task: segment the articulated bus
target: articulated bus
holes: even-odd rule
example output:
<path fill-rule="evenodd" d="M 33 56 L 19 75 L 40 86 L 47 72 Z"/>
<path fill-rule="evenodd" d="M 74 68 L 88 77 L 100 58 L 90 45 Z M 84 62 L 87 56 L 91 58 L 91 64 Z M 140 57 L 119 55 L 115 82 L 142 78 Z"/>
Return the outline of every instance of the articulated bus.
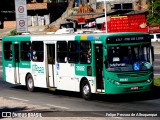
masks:
<path fill-rule="evenodd" d="M 3 37 L 2 42 L 2 48 L 3 72 L 4 80 L 10 83 L 20 85 L 26 85 L 29 91 L 34 91 L 35 87 L 46 88 L 53 88 L 57 90 L 64 90 L 68 91 L 81 92 L 83 99 L 90 99 L 92 94 L 118 94 L 140 92 L 144 92 L 152 90 L 153 80 L 153 65 L 152 65 L 154 58 L 153 48 L 151 45 L 151 40 L 148 33 L 136 32 L 125 32 L 123 33 L 108 33 L 86 34 L 81 34 L 39 35 L 27 35 L 9 36 Z"/>

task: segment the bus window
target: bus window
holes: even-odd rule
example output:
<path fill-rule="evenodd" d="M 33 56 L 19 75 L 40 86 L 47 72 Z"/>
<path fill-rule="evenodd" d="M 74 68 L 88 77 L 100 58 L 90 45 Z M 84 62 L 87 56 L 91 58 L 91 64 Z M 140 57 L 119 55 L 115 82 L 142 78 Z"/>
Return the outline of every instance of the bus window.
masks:
<path fill-rule="evenodd" d="M 109 65 L 107 66 L 106 64 L 106 67 L 108 67 L 108 71 L 130 71 L 141 70 L 145 70 L 150 69 L 151 64 L 150 47 L 149 45 L 135 45 L 133 46 L 125 46 L 115 47 L 117 46 L 112 47 L 108 47 L 108 61 Z M 138 69 L 134 69 L 134 65 L 138 63 L 140 66 L 140 68 Z"/>
<path fill-rule="evenodd" d="M 65 41 L 58 41 L 57 44 L 57 62 L 64 63 L 68 61 L 66 60 L 67 58 L 67 42 Z"/>
<path fill-rule="evenodd" d="M 91 63 L 91 45 L 90 41 L 81 41 L 80 44 L 80 63 L 85 63 L 83 64 L 90 63 Z"/>
<path fill-rule="evenodd" d="M 79 45 L 78 41 L 69 41 L 68 44 L 68 62 L 71 63 L 77 63 L 79 60 Z"/>
<path fill-rule="evenodd" d="M 12 60 L 12 42 L 4 42 L 4 56 L 5 60 Z"/>
<path fill-rule="evenodd" d="M 32 45 L 33 59 L 31 60 L 38 62 L 43 62 L 44 56 L 43 43 L 42 41 L 34 41 L 33 40 Z"/>
<path fill-rule="evenodd" d="M 27 41 L 22 41 L 21 44 L 21 60 L 24 61 L 30 61 L 31 59 L 29 55 L 30 48 L 31 44 L 31 42 Z"/>

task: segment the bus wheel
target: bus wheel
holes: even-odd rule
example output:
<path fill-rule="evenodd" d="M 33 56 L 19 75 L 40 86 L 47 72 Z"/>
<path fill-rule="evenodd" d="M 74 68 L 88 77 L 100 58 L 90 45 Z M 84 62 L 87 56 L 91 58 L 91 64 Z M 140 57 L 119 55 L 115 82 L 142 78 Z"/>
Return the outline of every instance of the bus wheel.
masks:
<path fill-rule="evenodd" d="M 82 97 L 87 100 L 90 100 L 91 96 L 91 89 L 89 84 L 87 80 L 83 80 L 85 81 L 82 81 L 81 88 Z"/>
<path fill-rule="evenodd" d="M 34 82 L 31 74 L 30 73 L 27 77 L 27 79 L 26 83 L 28 91 L 33 92 L 34 90 Z"/>

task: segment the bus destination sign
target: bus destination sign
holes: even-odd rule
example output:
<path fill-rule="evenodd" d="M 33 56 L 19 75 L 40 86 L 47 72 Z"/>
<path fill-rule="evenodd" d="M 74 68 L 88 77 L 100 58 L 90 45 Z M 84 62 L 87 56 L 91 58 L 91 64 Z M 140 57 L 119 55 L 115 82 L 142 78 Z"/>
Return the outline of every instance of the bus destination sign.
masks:
<path fill-rule="evenodd" d="M 106 39 L 106 43 L 130 43 L 139 41 L 140 42 L 150 42 L 151 41 L 148 35 L 138 35 L 136 36 L 119 36 L 109 37 Z"/>

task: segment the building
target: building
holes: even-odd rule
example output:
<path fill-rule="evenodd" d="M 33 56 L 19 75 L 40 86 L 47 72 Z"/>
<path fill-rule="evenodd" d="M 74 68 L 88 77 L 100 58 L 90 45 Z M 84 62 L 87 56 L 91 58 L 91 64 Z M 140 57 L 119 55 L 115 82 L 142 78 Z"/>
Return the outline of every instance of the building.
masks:
<path fill-rule="evenodd" d="M 68 1 L 64 0 L 27 0 L 27 7 L 28 21 L 28 25 L 30 26 L 47 25 L 59 18 L 63 13 L 66 9 L 68 5 Z M 1 7 L 0 16 L 0 27 L 1 27 L 0 29 L 15 28 L 16 28 L 15 8 L 14 1 L 14 0 L 4 1 L 3 6 L 2 4 L 0 5 L 4 7 L 2 9 Z M 8 2 L 12 4 L 11 5 L 9 4 L 8 6 Z"/>
<path fill-rule="evenodd" d="M 149 0 L 113 0 L 115 1 L 107 2 L 107 9 L 108 11 L 113 10 L 128 10 L 141 11 L 148 10 L 148 3 L 147 1 Z M 97 2 L 97 8 L 104 8 L 104 6 L 103 2 Z"/>
<path fill-rule="evenodd" d="M 47 25 L 53 22 L 59 18 L 60 18 L 62 14 L 66 11 L 68 4 L 70 0 L 27 0 L 27 4 L 28 20 L 28 25 L 30 26 Z M 108 14 L 113 15 L 130 12 L 133 11 L 144 11 L 148 9 L 148 5 L 147 0 L 114 0 L 116 1 L 108 2 L 107 2 L 106 6 Z M 0 5 L 4 8 L 1 11 L 0 18 L 1 20 L 0 29 L 5 28 L 15 28 L 16 26 L 15 9 L 14 4 L 14 0 L 7 0 L 2 4 Z M 86 16 L 87 19 L 90 19 L 104 15 L 104 6 L 103 2 L 95 2 L 98 0 L 75 0 L 75 5 L 77 6 L 80 4 L 86 4 L 92 7 L 94 11 L 93 10 L 93 14 L 85 15 L 73 14 L 73 18 L 84 17 Z M 11 2 L 11 6 L 8 5 L 8 2 Z M 78 17 L 76 16 L 79 15 Z"/>

